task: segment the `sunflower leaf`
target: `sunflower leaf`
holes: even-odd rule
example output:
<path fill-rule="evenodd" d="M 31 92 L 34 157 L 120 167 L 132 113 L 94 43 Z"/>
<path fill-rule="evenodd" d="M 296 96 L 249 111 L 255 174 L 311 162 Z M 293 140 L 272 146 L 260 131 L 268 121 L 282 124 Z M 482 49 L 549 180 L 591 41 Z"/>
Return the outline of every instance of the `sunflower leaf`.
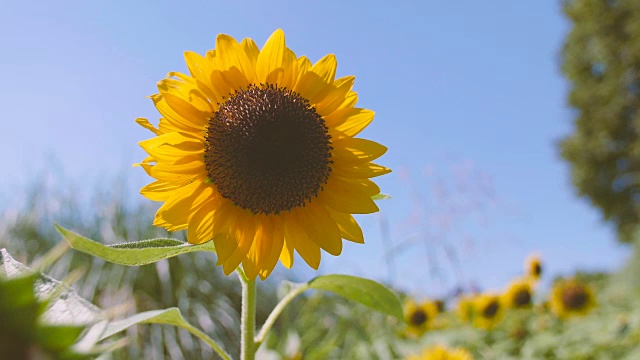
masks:
<path fill-rule="evenodd" d="M 153 248 L 172 247 L 184 245 L 189 245 L 183 241 L 175 239 L 163 238 L 158 238 L 156 239 L 150 239 L 146 240 L 123 243 L 118 244 L 108 245 L 109 247 L 125 249 L 132 249 Z"/>
<path fill-rule="evenodd" d="M 346 275 L 339 275 L 335 274 L 316 277 L 309 282 L 308 286 L 313 289 L 329 291 L 349 299 L 360 303 L 380 312 L 390 315 L 402 320 L 403 318 L 403 312 L 401 304 L 396 295 L 382 285 L 374 281 L 367 279 Z"/>
<path fill-rule="evenodd" d="M 131 316 L 127 318 L 111 322 L 107 326 L 100 338 L 102 340 L 127 329 L 132 326 L 138 324 L 163 324 L 176 326 L 185 329 L 205 342 L 209 345 L 224 359 L 230 359 L 229 355 L 224 351 L 220 345 L 204 333 L 186 321 L 178 308 L 174 307 L 162 310 L 156 310 L 139 313 Z"/>
<path fill-rule="evenodd" d="M 101 258 L 110 262 L 123 265 L 134 266 L 144 265 L 152 263 L 181 254 L 198 251 L 204 251 L 215 252 L 214 243 L 210 241 L 206 243 L 195 245 L 191 245 L 182 241 L 174 239 L 155 239 L 111 245 L 105 245 L 84 237 L 60 226 L 56 225 L 58 231 L 73 248 L 79 251 Z"/>
<path fill-rule="evenodd" d="M 100 354 L 101 352 L 96 346 L 96 341 L 84 341 L 82 347 L 76 346 L 81 333 L 87 329 L 92 329 L 97 324 L 103 322 L 101 310 L 80 296 L 72 289 L 63 283 L 44 274 L 35 271 L 14 259 L 5 249 L 0 249 L 0 318 L 3 326 L 0 330 L 0 340 L 7 340 L 7 331 L 12 334 L 8 344 L 9 348 L 3 347 L 3 355 L 7 358 L 17 358 L 11 355 L 11 351 L 21 351 L 22 347 L 41 349 L 47 354 L 46 358 L 66 358 L 83 359 L 90 354 Z"/>
<path fill-rule="evenodd" d="M 373 200 L 382 200 L 391 199 L 391 196 L 387 194 L 384 194 L 380 193 L 375 195 L 374 195 L 370 198 Z"/>

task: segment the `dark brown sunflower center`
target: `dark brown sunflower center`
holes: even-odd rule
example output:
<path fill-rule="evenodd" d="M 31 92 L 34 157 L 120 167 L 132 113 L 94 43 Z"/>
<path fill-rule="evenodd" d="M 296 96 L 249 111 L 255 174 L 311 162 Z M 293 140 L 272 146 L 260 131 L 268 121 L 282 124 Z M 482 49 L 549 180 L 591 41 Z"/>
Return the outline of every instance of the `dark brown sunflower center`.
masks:
<path fill-rule="evenodd" d="M 331 154 L 330 137 L 323 118 L 310 106 L 309 101 L 295 92 L 272 85 L 251 85 L 245 90 L 237 91 L 222 103 L 209 121 L 206 137 L 205 164 L 210 181 L 217 186 L 219 193 L 236 205 L 255 213 L 273 214 L 303 206 L 321 191 L 331 172 Z"/>
<path fill-rule="evenodd" d="M 442 300 L 435 300 L 435 304 L 439 314 L 445 312 L 446 308 L 445 302 Z"/>
<path fill-rule="evenodd" d="M 515 294 L 513 300 L 516 307 L 522 307 L 530 305 L 532 300 L 531 293 L 529 290 L 525 289 L 519 289 Z"/>
<path fill-rule="evenodd" d="M 582 308 L 586 304 L 588 299 L 588 295 L 586 291 L 583 287 L 579 286 L 572 286 L 565 289 L 562 295 L 562 301 L 564 305 L 567 309 L 573 310 L 577 310 Z"/>
<path fill-rule="evenodd" d="M 411 315 L 409 320 L 411 324 L 415 326 L 419 326 L 423 324 L 427 321 L 428 318 L 426 312 L 420 309 L 416 309 Z"/>
<path fill-rule="evenodd" d="M 497 313 L 499 309 L 499 304 L 497 300 L 494 300 L 485 306 L 482 312 L 483 317 L 488 318 L 493 318 Z"/>
<path fill-rule="evenodd" d="M 533 274 L 537 276 L 540 276 L 542 272 L 542 268 L 540 263 L 535 263 L 533 266 Z"/>

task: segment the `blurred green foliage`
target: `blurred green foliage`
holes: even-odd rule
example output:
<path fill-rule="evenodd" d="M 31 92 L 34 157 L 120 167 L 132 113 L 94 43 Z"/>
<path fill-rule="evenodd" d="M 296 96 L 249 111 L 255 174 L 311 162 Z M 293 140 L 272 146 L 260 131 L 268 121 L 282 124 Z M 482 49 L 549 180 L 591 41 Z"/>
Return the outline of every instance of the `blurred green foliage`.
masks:
<path fill-rule="evenodd" d="M 97 338 L 90 335 L 94 325 L 100 329 L 104 328 L 100 310 L 77 294 L 63 283 L 31 269 L 17 261 L 4 249 L 0 249 L 0 325 L 0 355 L 4 358 L 15 360 L 50 359 L 72 360 L 91 359 L 105 351 L 115 349 L 115 343 L 106 344 L 96 347 Z M 57 256 L 54 251 L 48 254 L 52 260 Z"/>
<path fill-rule="evenodd" d="M 26 359 L 60 359 L 85 358 L 79 355 L 74 356 L 69 349 L 83 331 L 85 327 L 71 325 L 63 326 L 59 325 L 55 326 L 46 324 L 42 320 L 42 316 L 47 306 L 47 301 L 38 298 L 33 290 L 40 274 L 30 273 L 22 276 L 11 278 L 0 276 L 0 324 L 0 353 L 4 357 L 17 360 Z"/>
<path fill-rule="evenodd" d="M 87 273 L 73 285 L 78 293 L 118 319 L 145 311 L 178 307 L 189 322 L 202 330 L 222 345 L 233 357 L 237 357 L 239 349 L 239 337 L 240 285 L 234 273 L 227 278 L 215 264 L 215 253 L 195 253 L 185 254 L 150 265 L 131 267 L 117 265 L 71 250 L 51 267 L 49 275 L 63 279 L 72 269 L 85 268 Z M 169 233 L 151 225 L 158 204 L 127 199 L 125 182 L 113 181 L 107 190 L 96 191 L 91 199 L 84 199 L 78 193 L 38 182 L 31 185 L 24 197 L 22 205 L 16 209 L 0 209 L 0 247 L 5 247 L 19 260 L 27 264 L 63 240 L 55 230 L 54 222 L 87 236 L 109 244 L 163 237 L 174 237 L 185 240 L 184 233 Z M 288 345 L 289 351 L 304 353 L 306 359 L 345 358 L 388 359 L 397 357 L 395 337 L 397 320 L 343 298 L 317 292 L 312 292 L 296 299 L 287 307 L 272 329 L 264 347 L 278 350 L 276 358 L 282 358 Z M 184 330 L 162 325 L 143 325 L 129 328 L 124 336 L 129 344 L 113 353 L 113 359 L 136 359 L 144 357 L 174 359 L 217 358 L 208 346 Z M 276 275 L 258 286 L 257 324 L 259 328 L 278 301 L 287 285 L 279 287 L 274 283 Z M 299 342 L 291 341 L 298 336 Z"/>
<path fill-rule="evenodd" d="M 573 25 L 566 38 L 562 55 L 562 70 L 569 82 L 570 88 L 568 102 L 575 111 L 574 131 L 560 142 L 560 152 L 563 158 L 570 163 L 573 182 L 579 194 L 589 199 L 594 206 L 600 209 L 605 219 L 616 226 L 619 241 L 629 242 L 640 221 L 640 188 L 638 184 L 640 172 L 640 30 L 640 0 L 564 0 L 564 13 Z"/>
<path fill-rule="evenodd" d="M 545 306 L 546 292 L 536 292 L 534 309 L 510 311 L 502 322 L 490 331 L 475 328 L 459 320 L 454 310 L 439 315 L 438 324 L 417 340 L 408 336 L 401 321 L 340 297 L 312 291 L 294 300 L 281 315 L 259 353 L 259 359 L 398 359 L 421 352 L 424 347 L 436 343 L 469 349 L 477 359 L 638 359 L 640 355 L 637 345 L 640 338 L 640 246 L 634 243 L 635 253 L 626 268 L 615 274 L 597 274 L 577 273 L 576 277 L 594 286 L 599 306 L 586 316 L 560 321 Z M 187 320 L 220 343 L 236 358 L 239 347 L 239 322 L 240 286 L 234 274 L 226 278 L 215 264 L 215 253 L 189 253 L 141 267 L 129 267 L 111 264 L 72 250 L 68 252 L 50 268 L 49 275 L 62 279 L 74 269 L 85 268 L 86 274 L 73 285 L 80 295 L 105 310 L 114 318 L 122 318 L 144 311 L 179 307 Z M 68 192 L 54 193 L 39 183 L 32 186 L 19 209 L 4 209 L 0 222 L 0 247 L 6 247 L 20 262 L 30 263 L 62 240 L 52 224 L 56 222 L 88 236 L 110 243 L 171 236 L 184 239 L 184 233 L 169 234 L 151 225 L 156 208 L 147 202 L 127 201 L 125 186 L 110 186 L 113 191 L 97 193 L 92 199 L 81 199 Z M 111 355 L 115 359 L 137 359 L 145 357 L 156 359 L 211 359 L 216 357 L 206 345 L 186 331 L 167 325 L 140 325 L 129 328 L 124 336 L 128 344 Z M 271 280 L 259 285 L 258 328 L 290 285 L 287 281 L 278 286 Z"/>
<path fill-rule="evenodd" d="M 51 268 L 49 274 L 55 278 L 64 278 L 72 269 L 85 268 L 87 273 L 73 285 L 80 295 L 103 309 L 110 309 L 113 316 L 120 318 L 144 311 L 178 306 L 189 322 L 198 327 L 225 346 L 232 355 L 238 352 L 239 335 L 240 286 L 235 275 L 227 277 L 215 266 L 215 255 L 202 253 L 187 254 L 146 266 L 130 267 L 112 264 L 75 251 L 70 251 Z M 20 262 L 29 263 L 61 241 L 61 236 L 55 231 L 54 222 L 107 243 L 115 243 L 170 236 L 167 231 L 151 226 L 156 209 L 152 203 L 127 200 L 126 187 L 122 181 L 110 181 L 109 191 L 96 191 L 91 199 L 82 198 L 79 194 L 56 187 L 52 188 L 43 182 L 33 183 L 28 189 L 19 209 L 0 209 L 3 213 L 0 223 L 0 247 L 5 247 Z M 128 329 L 125 336 L 129 344 L 125 348 L 114 353 L 114 359 L 163 358 L 215 358 L 211 348 L 187 332 L 170 326 L 146 325 Z M 258 322 L 263 321 L 276 302 L 275 292 L 270 285 L 261 286 L 261 307 L 258 311 Z M 184 233 L 170 234 L 184 240 Z"/>

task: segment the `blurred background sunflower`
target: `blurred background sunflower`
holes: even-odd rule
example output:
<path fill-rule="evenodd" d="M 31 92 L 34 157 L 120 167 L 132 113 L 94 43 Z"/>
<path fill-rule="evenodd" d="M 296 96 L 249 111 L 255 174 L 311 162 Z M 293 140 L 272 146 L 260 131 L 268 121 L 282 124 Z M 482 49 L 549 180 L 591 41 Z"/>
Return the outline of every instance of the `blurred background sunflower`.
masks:
<path fill-rule="evenodd" d="M 596 302 L 593 291 L 589 286 L 575 279 L 571 279 L 560 279 L 555 283 L 551 292 L 549 304 L 552 311 L 559 317 L 564 319 L 576 316 L 584 316 L 596 306 Z"/>
<path fill-rule="evenodd" d="M 515 309 L 528 308 L 532 306 L 533 302 L 533 288 L 531 284 L 531 280 L 527 278 L 517 278 L 510 283 L 503 295 L 503 302 L 506 307 Z"/>
<path fill-rule="evenodd" d="M 473 356 L 466 350 L 461 348 L 457 348 L 451 349 L 441 345 L 436 345 L 424 349 L 420 355 L 412 355 L 407 358 L 407 360 L 473 360 Z"/>
<path fill-rule="evenodd" d="M 423 335 L 426 331 L 432 327 L 438 314 L 438 309 L 436 304 L 431 301 L 424 301 L 417 303 L 414 299 L 410 299 L 405 302 L 404 310 L 406 326 L 406 332 L 409 337 L 418 337 Z"/>
<path fill-rule="evenodd" d="M 525 275 L 535 280 L 539 280 L 542 275 L 542 261 L 540 255 L 536 254 L 532 254 L 527 257 L 525 264 Z"/>
<path fill-rule="evenodd" d="M 473 325 L 483 329 L 491 329 L 501 321 L 505 313 L 504 305 L 502 303 L 500 295 L 487 293 L 483 293 L 474 298 L 474 308 L 476 311 L 474 312 Z"/>

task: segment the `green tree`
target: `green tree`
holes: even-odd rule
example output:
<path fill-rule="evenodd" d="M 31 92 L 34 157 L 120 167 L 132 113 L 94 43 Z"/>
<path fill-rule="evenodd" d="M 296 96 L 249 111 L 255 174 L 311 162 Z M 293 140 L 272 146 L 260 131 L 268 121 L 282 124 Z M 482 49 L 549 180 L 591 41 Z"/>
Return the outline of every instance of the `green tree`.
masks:
<path fill-rule="evenodd" d="M 586 197 L 602 212 L 604 219 L 615 225 L 619 241 L 631 242 L 633 232 L 640 223 L 640 190 L 638 180 L 640 162 L 640 0 L 565 0 L 563 4 L 564 13 L 572 23 L 572 28 L 566 38 L 562 54 L 562 69 L 570 84 L 569 104 L 575 110 L 574 131 L 560 142 L 561 156 L 571 164 L 572 179 L 580 196 Z"/>

